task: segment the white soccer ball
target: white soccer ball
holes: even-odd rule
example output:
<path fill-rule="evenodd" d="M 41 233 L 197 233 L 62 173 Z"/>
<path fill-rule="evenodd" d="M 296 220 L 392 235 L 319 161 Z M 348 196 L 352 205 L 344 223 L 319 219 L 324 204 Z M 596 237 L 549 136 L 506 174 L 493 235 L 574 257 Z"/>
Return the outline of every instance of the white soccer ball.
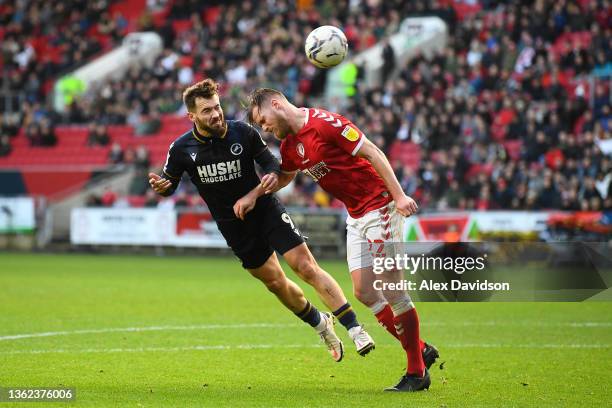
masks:
<path fill-rule="evenodd" d="M 346 37 L 340 29 L 334 26 L 325 25 L 314 29 L 308 36 L 305 42 L 305 53 L 310 62 L 320 68 L 329 68 L 337 65 L 343 61 L 347 54 L 348 49 L 348 45 Z"/>

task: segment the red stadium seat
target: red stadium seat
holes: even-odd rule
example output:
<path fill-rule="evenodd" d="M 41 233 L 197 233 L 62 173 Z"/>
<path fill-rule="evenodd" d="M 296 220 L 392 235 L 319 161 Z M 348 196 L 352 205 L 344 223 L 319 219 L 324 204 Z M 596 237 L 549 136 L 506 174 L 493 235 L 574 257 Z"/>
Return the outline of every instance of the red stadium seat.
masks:
<path fill-rule="evenodd" d="M 403 165 L 408 166 L 414 170 L 418 169 L 420 164 L 421 156 L 421 150 L 419 146 L 411 142 L 396 141 L 391 145 L 389 153 L 389 158 L 392 163 L 399 160 Z"/>

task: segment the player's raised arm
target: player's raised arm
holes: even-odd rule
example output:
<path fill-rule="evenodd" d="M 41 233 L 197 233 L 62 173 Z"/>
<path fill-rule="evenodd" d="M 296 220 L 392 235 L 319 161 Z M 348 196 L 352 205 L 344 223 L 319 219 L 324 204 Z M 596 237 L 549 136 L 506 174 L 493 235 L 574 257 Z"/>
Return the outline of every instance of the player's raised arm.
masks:
<path fill-rule="evenodd" d="M 409 216 L 417 212 L 418 207 L 415 201 L 404 193 L 387 158 L 382 151 L 364 136 L 362 136 L 363 142 L 357 153 L 357 157 L 362 157 L 370 162 L 378 174 L 383 180 L 386 186 L 393 198 L 396 204 L 397 211 L 404 216 Z"/>

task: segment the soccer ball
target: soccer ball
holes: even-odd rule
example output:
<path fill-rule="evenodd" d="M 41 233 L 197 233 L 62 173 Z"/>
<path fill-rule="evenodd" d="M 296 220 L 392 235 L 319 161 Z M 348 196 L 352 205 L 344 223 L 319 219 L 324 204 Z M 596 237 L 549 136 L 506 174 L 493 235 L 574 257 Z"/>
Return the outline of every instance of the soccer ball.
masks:
<path fill-rule="evenodd" d="M 308 36 L 305 42 L 305 53 L 310 62 L 320 68 L 329 68 L 337 65 L 343 61 L 346 56 L 348 49 L 347 39 L 343 32 L 338 27 L 326 25 L 314 29 Z"/>

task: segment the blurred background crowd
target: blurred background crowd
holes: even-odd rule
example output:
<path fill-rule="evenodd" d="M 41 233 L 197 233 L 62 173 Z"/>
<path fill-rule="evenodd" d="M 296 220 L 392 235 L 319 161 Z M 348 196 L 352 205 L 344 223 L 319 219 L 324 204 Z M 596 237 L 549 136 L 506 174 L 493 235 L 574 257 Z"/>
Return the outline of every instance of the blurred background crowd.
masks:
<path fill-rule="evenodd" d="M 130 190 L 134 198 L 119 197 L 110 190 L 102 197 L 91 197 L 89 205 L 160 205 L 155 195 L 147 192 L 145 174 L 152 165 L 156 171 L 161 164 L 150 158 L 147 138 L 164 131 L 165 117 L 185 114 L 180 96 L 185 86 L 208 76 L 221 83 L 221 100 L 228 119 L 245 118 L 241 103 L 251 89 L 264 85 L 280 89 L 298 106 L 316 106 L 324 89 L 327 71 L 316 69 L 304 56 L 302 43 L 311 29 L 323 24 L 338 25 L 346 34 L 352 55 L 384 41 L 397 30 L 403 18 L 436 15 L 444 20 L 449 28 L 448 45 L 436 54 L 421 54 L 399 65 L 391 47 L 383 47 L 384 80 L 381 86 L 369 87 L 358 76 L 347 106 L 325 106 L 348 117 L 387 154 L 405 191 L 416 199 L 422 209 L 519 209 L 612 210 L 612 141 L 611 135 L 612 11 L 609 0 L 461 1 L 343 0 L 305 1 L 240 1 L 148 0 L 136 15 L 119 3 L 110 0 L 49 2 L 20 0 L 0 2 L 2 120 L 0 130 L 0 156 L 10 157 L 16 139 L 23 138 L 32 149 L 51 149 L 58 144 L 58 127 L 81 125 L 87 134 L 82 143 L 101 152 L 110 166 L 136 166 L 138 175 Z M 48 99 L 55 80 L 115 46 L 131 31 L 157 31 L 163 39 L 164 50 L 151 68 L 133 67 L 124 77 L 92 87 L 73 99 L 65 112 L 55 112 Z M 326 207 L 341 206 L 308 178 L 299 175 L 292 190 L 282 195 L 287 204 Z M 203 205 L 189 184 L 184 182 L 179 194 L 161 205 L 191 206 Z M 108 130 L 128 126 L 133 135 L 128 144 Z M 269 135 L 264 135 L 275 152 L 279 144 Z M 163 135 L 167 144 L 182 132 Z M 405 151 L 418 156 L 407 161 Z"/>

